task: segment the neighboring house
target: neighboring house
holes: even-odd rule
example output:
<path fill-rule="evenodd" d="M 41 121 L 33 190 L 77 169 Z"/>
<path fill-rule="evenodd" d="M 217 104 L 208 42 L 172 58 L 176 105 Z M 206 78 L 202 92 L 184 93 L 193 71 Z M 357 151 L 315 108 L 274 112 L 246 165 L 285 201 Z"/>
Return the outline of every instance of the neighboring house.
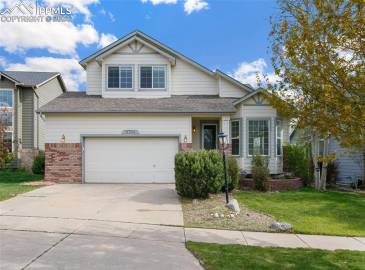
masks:
<path fill-rule="evenodd" d="M 282 173 L 282 144 L 289 141 L 288 121 L 278 116 L 276 110 L 270 106 L 259 91 L 239 82 L 220 71 L 212 71 L 137 30 L 86 58 L 80 62 L 87 72 L 87 92 L 67 92 L 39 109 L 39 113 L 45 117 L 46 125 L 46 179 L 62 182 L 113 183 L 118 182 L 137 183 L 160 182 L 174 182 L 174 157 L 177 152 L 182 151 L 219 148 L 217 134 L 221 131 L 228 135 L 228 154 L 237 157 L 241 169 L 250 172 L 253 147 L 259 148 L 262 154 L 268 156 L 271 174 Z"/>
<path fill-rule="evenodd" d="M 364 158 L 362 152 L 351 149 L 345 148 L 340 146 L 338 141 L 335 138 L 331 137 L 329 141 L 329 153 L 336 153 L 336 158 L 335 162 L 337 166 L 337 173 L 338 171 L 336 182 L 344 182 L 348 181 L 349 177 L 355 181 L 357 179 L 363 179 L 364 173 Z M 302 144 L 306 141 L 308 141 L 308 137 L 303 129 L 294 129 L 290 136 L 290 144 Z M 323 145 L 324 141 L 322 139 L 319 143 L 319 155 L 323 155 Z"/>
<path fill-rule="evenodd" d="M 33 157 L 38 154 L 39 150 L 44 150 L 44 123 L 39 114 L 34 112 L 42 106 L 66 91 L 66 88 L 60 74 L 52 72 L 0 71 L 0 105 L 1 111 L 0 116 L 0 120 L 4 122 L 7 127 L 4 139 L 7 146 L 14 155 L 15 159 L 15 166 L 30 168 L 32 163 Z"/>

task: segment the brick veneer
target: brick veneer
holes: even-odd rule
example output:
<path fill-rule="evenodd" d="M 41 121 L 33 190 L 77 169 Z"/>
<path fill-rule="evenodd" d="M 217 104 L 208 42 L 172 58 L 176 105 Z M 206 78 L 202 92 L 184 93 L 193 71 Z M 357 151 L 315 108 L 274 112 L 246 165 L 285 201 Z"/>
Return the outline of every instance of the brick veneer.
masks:
<path fill-rule="evenodd" d="M 294 179 L 272 179 L 268 181 L 267 187 L 269 191 L 280 191 L 293 190 L 297 190 L 303 187 L 303 182 L 300 178 L 296 178 Z M 253 178 L 246 178 L 242 177 L 240 183 L 240 189 L 243 190 L 253 190 L 254 188 L 254 183 L 252 179 Z"/>
<path fill-rule="evenodd" d="M 62 183 L 82 183 L 82 148 L 80 143 L 45 143 L 45 181 L 52 181 Z"/>
<path fill-rule="evenodd" d="M 193 150 L 192 149 L 192 143 L 180 143 L 179 145 L 179 149 L 181 152 L 185 152 Z"/>

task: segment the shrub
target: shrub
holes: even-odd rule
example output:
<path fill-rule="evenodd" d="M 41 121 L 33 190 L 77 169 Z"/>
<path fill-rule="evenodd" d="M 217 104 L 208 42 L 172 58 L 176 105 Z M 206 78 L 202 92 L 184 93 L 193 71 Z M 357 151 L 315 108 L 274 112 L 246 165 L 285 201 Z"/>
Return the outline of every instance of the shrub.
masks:
<path fill-rule="evenodd" d="M 213 150 L 207 151 L 191 151 L 178 153 L 175 157 L 175 167 L 176 189 L 179 195 L 190 198 L 207 198 L 210 193 L 216 193 L 220 191 L 224 183 L 224 177 L 223 162 L 221 154 L 217 151 Z"/>
<path fill-rule="evenodd" d="M 283 147 L 283 170 L 286 172 L 290 172 L 294 174 L 294 176 L 301 178 L 306 186 L 310 185 L 312 178 L 312 162 L 309 156 L 307 147 L 298 145 L 287 145 Z"/>
<path fill-rule="evenodd" d="M 32 172 L 35 174 L 39 174 L 44 175 L 45 169 L 45 157 L 44 153 L 41 152 L 34 158 L 32 166 Z"/>
<path fill-rule="evenodd" d="M 255 188 L 256 189 L 260 191 L 267 191 L 267 183 L 270 175 L 269 174 L 268 163 L 266 159 L 262 156 L 258 155 L 254 155 L 252 159 L 252 177 L 254 182 Z"/>
<path fill-rule="evenodd" d="M 227 167 L 228 185 L 229 191 L 231 191 L 237 188 L 240 178 L 240 169 L 237 162 L 236 158 L 230 157 L 227 160 Z M 222 191 L 225 191 L 225 186 L 223 186 Z"/>
<path fill-rule="evenodd" d="M 338 175 L 338 163 L 334 161 L 331 161 L 327 166 L 327 182 L 332 185 L 336 184 L 336 179 Z"/>

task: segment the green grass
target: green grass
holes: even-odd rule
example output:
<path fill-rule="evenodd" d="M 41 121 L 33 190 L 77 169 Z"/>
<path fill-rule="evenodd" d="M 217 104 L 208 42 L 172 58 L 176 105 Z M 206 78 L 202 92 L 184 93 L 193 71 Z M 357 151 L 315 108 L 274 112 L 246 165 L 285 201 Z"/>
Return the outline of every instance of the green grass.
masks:
<path fill-rule="evenodd" d="M 245 270 L 318 270 L 361 270 L 365 269 L 365 252 L 340 250 L 334 251 L 327 251 L 315 249 L 300 249 L 278 248 L 269 248 L 235 245 L 224 245 L 192 242 L 188 242 L 187 247 L 201 262 L 206 270 L 236 270 L 240 269 Z"/>
<path fill-rule="evenodd" d="M 19 194 L 31 191 L 40 187 L 40 185 L 34 186 L 23 185 L 22 183 L 33 181 L 42 180 L 44 176 L 42 175 L 35 175 L 30 173 L 23 170 L 0 170 L 0 201 L 8 199 L 13 197 Z"/>
<path fill-rule="evenodd" d="M 317 192 L 312 189 L 307 188 L 300 191 L 267 193 L 251 192 L 236 192 L 234 196 L 240 203 L 245 205 L 251 209 L 257 211 L 273 216 L 277 220 L 293 224 L 296 233 L 353 236 L 365 236 L 365 194 L 357 193 L 328 191 L 326 192 Z"/>

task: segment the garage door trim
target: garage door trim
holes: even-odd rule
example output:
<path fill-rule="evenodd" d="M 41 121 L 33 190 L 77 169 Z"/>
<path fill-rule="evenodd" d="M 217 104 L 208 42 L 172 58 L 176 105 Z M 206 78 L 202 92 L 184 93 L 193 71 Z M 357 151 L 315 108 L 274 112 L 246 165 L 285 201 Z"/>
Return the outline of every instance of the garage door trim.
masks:
<path fill-rule="evenodd" d="M 85 183 L 85 139 L 90 138 L 177 138 L 177 141 L 179 144 L 181 135 L 179 134 L 82 134 L 80 135 L 82 146 L 82 183 Z"/>

